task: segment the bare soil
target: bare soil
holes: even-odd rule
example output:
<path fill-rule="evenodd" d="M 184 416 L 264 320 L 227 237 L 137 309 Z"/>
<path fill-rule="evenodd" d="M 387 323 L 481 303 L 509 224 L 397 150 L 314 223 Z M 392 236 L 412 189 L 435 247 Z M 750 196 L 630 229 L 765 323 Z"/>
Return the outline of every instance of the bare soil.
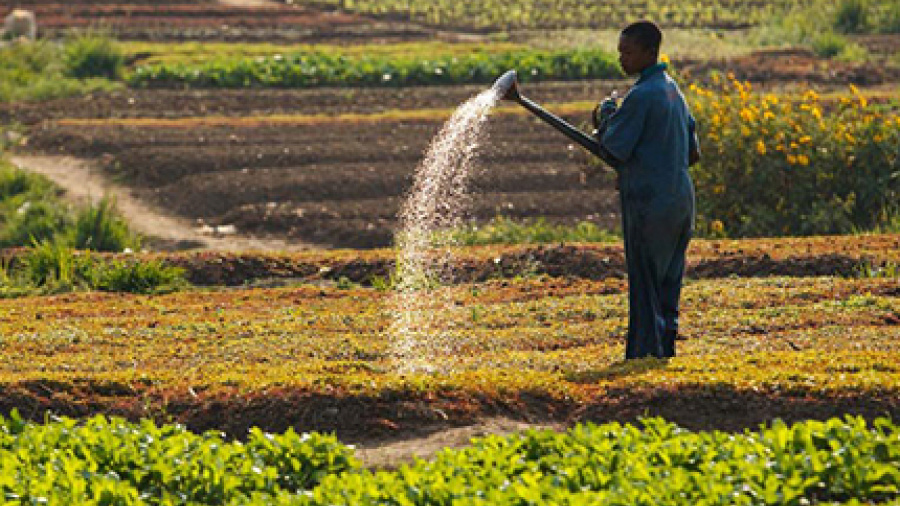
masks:
<path fill-rule="evenodd" d="M 121 40 L 264 42 L 326 42 L 345 43 L 355 41 L 403 41 L 436 38 L 456 38 L 456 34 L 424 27 L 401 20 L 382 20 L 340 11 L 332 8 L 302 4 L 294 5 L 268 0 L 167 0 L 160 2 L 145 0 L 78 0 L 66 2 L 49 0 L 16 0 L 15 5 L 34 11 L 38 21 L 40 37 L 61 38 L 72 28 L 102 27 Z"/>
<path fill-rule="evenodd" d="M 192 221 L 199 219 L 212 226 L 237 227 L 240 234 L 341 247 L 379 247 L 391 245 L 398 209 L 411 185 L 413 174 L 430 142 L 445 119 L 441 113 L 432 120 L 413 119 L 353 120 L 269 124 L 235 118 L 234 123 L 180 127 L 134 124 L 67 125 L 63 122 L 37 122 L 37 111 L 21 106 L 6 113 L 33 125 L 28 149 L 48 154 L 64 154 L 98 160 L 106 174 L 122 179 L 139 199 Z M 588 220 L 609 229 L 618 226 L 617 198 L 610 179 L 601 177 L 582 183 L 582 172 L 588 164 L 588 155 L 570 145 L 566 138 L 526 115 L 507 115 L 492 117 L 480 153 L 478 169 L 471 177 L 472 202 L 467 218 L 481 223 L 500 215 L 518 218 L 545 218 L 562 224 Z M 111 110 L 128 111 L 113 104 L 120 100 L 155 114 L 227 110 L 234 103 L 236 112 L 282 114 L 341 114 L 347 111 L 375 113 L 392 106 L 400 110 L 426 107 L 450 111 L 477 89 L 447 87 L 400 90 L 321 90 L 282 92 L 174 94 L 149 92 L 126 99 L 120 95 L 49 104 L 45 113 L 52 118 L 75 110 L 84 117 L 98 117 Z M 534 87 L 535 97 L 583 97 L 589 93 L 587 83 Z M 178 97 L 191 105 L 179 107 Z M 587 119 L 568 118 L 577 124 Z"/>

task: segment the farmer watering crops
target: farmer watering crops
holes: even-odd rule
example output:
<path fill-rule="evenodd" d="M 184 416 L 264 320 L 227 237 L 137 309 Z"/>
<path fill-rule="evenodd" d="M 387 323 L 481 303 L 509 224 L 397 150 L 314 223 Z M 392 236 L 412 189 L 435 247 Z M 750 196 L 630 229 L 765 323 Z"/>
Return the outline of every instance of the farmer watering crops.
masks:
<path fill-rule="evenodd" d="M 685 254 L 693 230 L 695 198 L 688 167 L 698 161 L 700 156 L 694 120 L 678 87 L 666 71 L 667 65 L 658 59 L 662 33 L 653 22 L 641 21 L 629 25 L 621 33 L 618 45 L 619 61 L 625 73 L 638 79 L 618 106 L 614 95 L 600 103 L 594 113 L 595 138 L 599 143 L 599 154 L 618 174 L 629 290 L 629 320 L 625 358 L 656 357 L 674 357 L 678 327 L 679 301 L 685 267 Z"/>
<path fill-rule="evenodd" d="M 639 77 L 620 105 L 613 96 L 602 101 L 594 111 L 595 133 L 589 136 L 522 95 L 519 90 L 516 71 L 509 70 L 494 83 L 494 89 L 503 99 L 515 101 L 605 161 L 617 171 L 621 202 L 629 287 L 629 323 L 625 358 L 674 357 L 678 326 L 678 313 L 686 250 L 692 234 L 694 218 L 694 189 L 687 168 L 698 161 L 700 156 L 694 120 L 678 87 L 666 72 L 667 65 L 658 61 L 662 33 L 652 22 L 642 21 L 627 26 L 621 33 L 618 47 L 620 64 L 628 75 Z"/>

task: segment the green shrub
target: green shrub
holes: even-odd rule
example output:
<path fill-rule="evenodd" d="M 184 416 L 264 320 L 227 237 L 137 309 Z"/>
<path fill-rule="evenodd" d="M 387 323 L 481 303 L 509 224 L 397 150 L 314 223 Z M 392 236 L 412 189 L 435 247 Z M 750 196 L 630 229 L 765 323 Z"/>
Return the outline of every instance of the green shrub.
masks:
<path fill-rule="evenodd" d="M 105 291 L 147 294 L 174 290 L 185 284 L 184 269 L 166 264 L 159 260 L 144 261 L 132 260 L 113 260 L 98 268 L 99 272 L 92 287 Z"/>
<path fill-rule="evenodd" d="M 696 189 L 700 222 L 708 227 L 702 234 L 718 231 L 731 237 L 839 234 L 872 229 L 884 223 L 900 198 L 900 116 L 874 107 L 854 88 L 838 103 L 823 104 L 815 92 L 809 91 L 801 97 L 782 97 L 754 92 L 749 84 L 730 79 L 709 90 L 692 85 L 689 100 L 698 122 L 703 158 L 700 164 L 692 168 Z"/>
<path fill-rule="evenodd" d="M 77 61 L 86 50 L 72 50 L 71 61 L 67 62 L 66 47 L 51 41 L 37 41 L 23 44 L 14 44 L 0 48 L 0 102 L 44 100 L 77 95 L 98 90 L 109 90 L 122 86 L 107 79 L 99 78 L 88 79 L 74 78 L 69 74 L 71 65 L 81 68 Z M 89 58 L 85 61 L 97 61 Z"/>
<path fill-rule="evenodd" d="M 840 0 L 837 6 L 833 22 L 834 28 L 844 33 L 860 33 L 866 31 L 869 25 L 868 20 L 868 5 L 866 0 Z"/>
<path fill-rule="evenodd" d="M 77 265 L 78 261 L 70 247 L 59 241 L 50 239 L 35 240 L 31 249 L 25 259 L 27 278 L 35 285 L 41 287 L 73 287 L 77 279 L 77 274 L 82 270 Z"/>
<path fill-rule="evenodd" d="M 11 211 L 6 212 L 2 219 L 3 229 L 0 233 L 0 247 L 18 247 L 27 245 L 34 241 L 40 241 L 51 240 L 64 232 L 68 225 L 68 217 L 64 208 L 57 204 L 49 201 L 18 198 L 5 203 L 4 207 L 13 207 Z"/>
<path fill-rule="evenodd" d="M 140 237 L 130 232 L 127 223 L 117 214 L 113 198 L 105 197 L 96 205 L 92 205 L 78 211 L 74 219 L 70 218 L 71 211 L 57 197 L 57 190 L 50 181 L 41 176 L 23 171 L 0 161 L 0 247 L 19 247 L 50 240 L 58 241 L 78 249 L 119 252 L 129 248 L 136 251 L 140 245 Z"/>
<path fill-rule="evenodd" d="M 847 47 L 849 42 L 845 36 L 836 33 L 832 31 L 827 31 L 820 34 L 813 39 L 811 43 L 812 49 L 818 56 L 826 58 L 832 58 L 844 52 Z"/>
<path fill-rule="evenodd" d="M 48 183 L 44 178 L 37 178 L 26 172 L 7 165 L 3 165 L 0 171 L 0 202 L 4 202 L 11 198 L 19 196 L 26 193 L 32 192 L 41 194 L 50 187 Z"/>
<path fill-rule="evenodd" d="M 175 290 L 187 285 L 183 269 L 157 260 L 144 261 L 136 258 L 106 260 L 86 252 L 77 252 L 60 240 L 41 240 L 34 243 L 18 264 L 18 269 L 7 262 L 0 266 L 4 269 L 0 274 L 0 286 L 15 287 L 21 289 L 36 288 L 45 293 L 58 293 L 81 289 L 143 294 L 160 293 Z"/>
<path fill-rule="evenodd" d="M 900 33 L 900 3 L 894 2 L 889 5 L 884 11 L 882 15 L 878 18 L 880 21 L 878 25 L 879 31 L 883 33 L 891 33 L 893 34 Z"/>
<path fill-rule="evenodd" d="M 77 249 L 112 252 L 121 252 L 127 249 L 137 250 L 141 240 L 130 231 L 127 224 L 117 213 L 114 199 L 106 196 L 96 205 L 91 205 L 79 212 L 73 227 L 72 245 Z"/>
<path fill-rule="evenodd" d="M 63 58 L 67 75 L 78 79 L 95 78 L 117 79 L 121 76 L 125 58 L 122 50 L 114 39 L 96 32 L 82 32 L 71 36 L 65 43 Z"/>

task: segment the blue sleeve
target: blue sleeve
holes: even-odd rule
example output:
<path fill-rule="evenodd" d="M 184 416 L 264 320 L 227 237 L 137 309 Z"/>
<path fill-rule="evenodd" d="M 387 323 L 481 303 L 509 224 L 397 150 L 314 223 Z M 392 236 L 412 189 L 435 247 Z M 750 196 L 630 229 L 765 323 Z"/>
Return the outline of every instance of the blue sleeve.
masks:
<path fill-rule="evenodd" d="M 607 129 L 602 137 L 601 142 L 607 151 L 622 163 L 629 160 L 638 141 L 643 132 L 650 102 L 642 99 L 633 92 L 627 95 L 618 111 L 610 117 Z"/>

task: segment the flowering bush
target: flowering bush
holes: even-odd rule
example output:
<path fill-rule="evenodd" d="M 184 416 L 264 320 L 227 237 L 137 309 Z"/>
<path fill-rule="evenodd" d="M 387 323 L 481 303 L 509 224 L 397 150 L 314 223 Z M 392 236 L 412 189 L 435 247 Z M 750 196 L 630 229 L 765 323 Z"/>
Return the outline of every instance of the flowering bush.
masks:
<path fill-rule="evenodd" d="M 757 236 L 833 234 L 873 228 L 890 220 L 900 199 L 900 116 L 872 105 L 854 86 L 850 87 L 851 94 L 837 101 L 825 101 L 814 91 L 807 91 L 801 97 L 787 98 L 754 92 L 750 84 L 730 77 L 714 81 L 712 90 L 691 85 L 688 99 L 698 121 L 703 160 L 692 172 L 697 188 L 700 233 L 706 235 Z"/>

